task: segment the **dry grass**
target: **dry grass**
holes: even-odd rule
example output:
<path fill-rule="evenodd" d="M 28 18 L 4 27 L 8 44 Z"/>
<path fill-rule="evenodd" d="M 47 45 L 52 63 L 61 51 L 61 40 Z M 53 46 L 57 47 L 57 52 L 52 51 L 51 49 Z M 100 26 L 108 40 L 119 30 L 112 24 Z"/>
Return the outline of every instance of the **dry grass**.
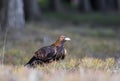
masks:
<path fill-rule="evenodd" d="M 84 58 L 86 59 L 83 59 L 81 63 L 77 66 L 74 65 L 76 65 L 76 61 L 74 60 L 68 61 L 70 62 L 62 63 L 64 62 L 60 63 L 53 63 L 49 65 L 47 65 L 43 67 L 39 67 L 35 69 L 32 69 L 21 66 L 6 66 L 0 67 L 0 81 L 119 81 L 120 77 L 120 73 L 119 69 L 118 71 L 116 71 L 111 68 L 110 70 L 111 64 L 112 62 L 110 61 L 113 59 L 107 59 L 109 60 L 105 61 L 105 68 L 104 66 L 104 62 L 100 60 L 97 61 L 97 59 L 95 60 L 88 58 Z M 104 69 L 98 69 L 97 66 L 100 65 L 102 64 Z M 98 65 L 96 66 L 95 67 L 94 61 L 98 63 L 96 64 Z M 90 66 L 94 64 L 94 67 Z M 88 61 L 93 61 L 89 63 Z M 111 63 L 110 63 L 109 62 L 111 62 Z M 109 66 L 110 65 L 110 68 Z"/>

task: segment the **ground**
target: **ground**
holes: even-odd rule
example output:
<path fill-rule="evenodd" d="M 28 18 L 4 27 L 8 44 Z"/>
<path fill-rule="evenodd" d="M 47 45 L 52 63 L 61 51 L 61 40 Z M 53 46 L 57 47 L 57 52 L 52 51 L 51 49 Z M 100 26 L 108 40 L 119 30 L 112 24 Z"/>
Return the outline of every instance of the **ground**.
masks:
<path fill-rule="evenodd" d="M 25 29 L 26 30 L 18 31 L 9 31 L 7 35 L 7 40 L 5 46 L 4 63 L 5 64 L 0 66 L 0 80 L 3 81 L 8 81 L 12 80 L 19 81 L 46 81 L 50 80 L 55 81 L 61 80 L 59 81 L 74 81 L 72 80 L 79 81 L 79 80 L 86 81 L 94 81 L 92 80 L 99 81 L 119 81 L 120 71 L 119 65 L 120 49 L 120 34 L 119 29 L 115 30 L 112 26 L 111 28 L 102 26 L 97 27 L 93 27 L 89 24 L 85 25 L 76 25 L 72 23 L 59 23 L 55 21 L 54 23 L 50 23 L 51 21 L 49 22 L 32 23 L 27 23 Z M 66 59 L 62 61 L 55 63 L 57 62 L 51 63 L 53 64 L 46 65 L 43 67 L 38 66 L 38 68 L 36 69 L 30 69 L 26 68 L 23 66 L 33 55 L 35 51 L 41 47 L 52 44 L 52 43 L 56 41 L 57 37 L 62 34 L 71 38 L 71 41 L 66 43 L 65 46 L 68 52 Z M 2 38 L 5 36 L 1 36 L 0 39 L 0 61 L 2 60 L 3 52 L 3 43 L 4 39 Z M 8 78 L 4 78 L 3 76 L 8 76 Z"/>

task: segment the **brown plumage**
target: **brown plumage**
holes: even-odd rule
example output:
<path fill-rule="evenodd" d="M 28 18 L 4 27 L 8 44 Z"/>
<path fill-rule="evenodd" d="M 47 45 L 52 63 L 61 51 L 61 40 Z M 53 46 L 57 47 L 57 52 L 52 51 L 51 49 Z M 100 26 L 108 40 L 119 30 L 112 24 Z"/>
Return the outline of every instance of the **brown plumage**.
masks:
<path fill-rule="evenodd" d="M 41 65 L 45 64 L 46 63 L 50 63 L 54 61 L 64 60 L 63 59 L 65 58 L 66 54 L 66 49 L 64 47 L 64 43 L 69 40 L 71 39 L 66 37 L 62 35 L 60 36 L 59 36 L 56 42 L 49 46 L 46 46 L 41 48 L 36 51 L 34 55 L 26 65 L 28 65 L 32 67 L 35 67 L 40 64 Z"/>

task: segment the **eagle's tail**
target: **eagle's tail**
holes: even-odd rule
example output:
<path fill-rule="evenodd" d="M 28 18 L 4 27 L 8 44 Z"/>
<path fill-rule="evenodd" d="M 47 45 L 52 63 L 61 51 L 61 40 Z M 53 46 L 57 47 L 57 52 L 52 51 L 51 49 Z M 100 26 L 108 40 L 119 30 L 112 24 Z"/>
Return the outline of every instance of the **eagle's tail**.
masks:
<path fill-rule="evenodd" d="M 36 68 L 34 67 L 37 67 L 38 64 L 42 64 L 43 62 L 39 60 L 41 59 L 39 59 L 34 56 L 28 61 L 29 62 L 24 65 L 24 66 Z"/>

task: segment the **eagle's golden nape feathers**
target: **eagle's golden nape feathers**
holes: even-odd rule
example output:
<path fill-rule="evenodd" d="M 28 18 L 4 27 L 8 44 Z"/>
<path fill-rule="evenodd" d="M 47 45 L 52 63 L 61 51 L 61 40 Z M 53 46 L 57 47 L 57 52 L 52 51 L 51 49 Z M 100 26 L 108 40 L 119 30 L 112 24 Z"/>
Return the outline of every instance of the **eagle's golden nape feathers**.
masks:
<path fill-rule="evenodd" d="M 68 41 L 72 40 L 68 37 L 63 36 L 65 35 L 60 35 L 55 43 L 51 44 L 54 46 L 59 46 L 60 45 L 62 41 Z"/>
<path fill-rule="evenodd" d="M 25 66 L 36 67 L 37 65 L 41 65 L 50 63 L 54 61 L 64 60 L 63 59 L 65 58 L 66 54 L 66 50 L 64 46 L 64 43 L 67 41 L 72 40 L 68 37 L 64 37 L 66 36 L 62 35 L 60 36 L 59 36 L 56 42 L 51 45 L 43 47 L 37 50 L 34 55 Z"/>
<path fill-rule="evenodd" d="M 55 47 L 60 45 L 61 43 L 60 39 L 59 41 L 58 39 L 56 42 L 52 44 L 54 47 L 55 45 Z"/>

